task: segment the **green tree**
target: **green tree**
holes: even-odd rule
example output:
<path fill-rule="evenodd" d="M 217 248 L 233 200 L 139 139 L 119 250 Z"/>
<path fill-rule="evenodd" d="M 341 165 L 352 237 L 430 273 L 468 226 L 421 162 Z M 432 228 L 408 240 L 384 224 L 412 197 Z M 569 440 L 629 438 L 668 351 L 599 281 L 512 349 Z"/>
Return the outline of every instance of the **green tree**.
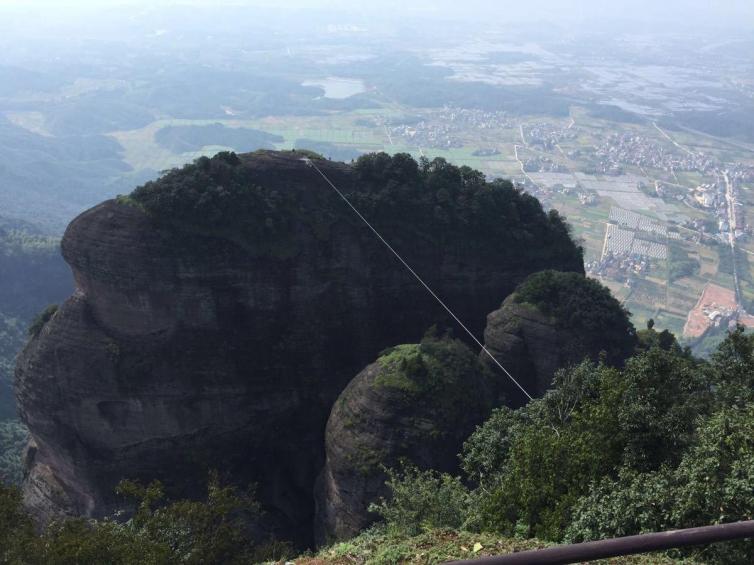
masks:
<path fill-rule="evenodd" d="M 506 462 L 508 458 L 511 446 L 520 430 L 528 424 L 524 411 L 511 409 L 507 407 L 501 407 L 494 410 L 488 420 L 478 426 L 474 432 L 464 443 L 461 458 L 461 466 L 467 477 L 477 484 L 488 486 L 496 482 L 504 472 Z"/>
<path fill-rule="evenodd" d="M 690 444 L 694 436 L 697 416 L 709 412 L 711 398 L 709 382 L 694 360 L 675 352 L 654 348 L 630 358 L 621 376 L 625 382 L 625 390 L 618 405 L 613 407 L 618 415 L 620 431 L 626 442 L 623 461 L 628 467 L 646 471 L 658 469 L 664 463 L 677 464 L 683 452 Z"/>
<path fill-rule="evenodd" d="M 0 563 L 40 565 L 98 565 L 104 563 L 120 565 L 163 565 L 220 563 L 241 564 L 282 557 L 280 550 L 285 551 L 287 546 L 278 544 L 275 556 L 265 552 L 263 547 L 256 545 L 249 524 L 261 514 L 252 492 L 241 492 L 232 487 L 221 485 L 216 473 L 212 473 L 209 480 L 206 500 L 199 501 L 180 500 L 166 503 L 161 483 L 155 481 L 146 486 L 130 481 L 122 481 L 117 492 L 136 501 L 136 512 L 125 523 L 111 519 L 89 520 L 82 518 L 62 519 L 50 525 L 40 534 L 36 534 L 31 520 L 23 508 L 20 493 L 15 487 L 0 486 Z"/>
<path fill-rule="evenodd" d="M 460 478 L 430 470 L 420 470 L 413 465 L 405 464 L 399 469 L 385 469 L 388 477 L 386 483 L 390 491 L 390 496 L 370 506 L 370 511 L 380 515 L 385 522 L 388 532 L 394 535 L 411 536 L 438 528 L 460 529 L 467 520 L 470 507 L 469 500 L 470 494 L 467 488 L 461 483 Z"/>
<path fill-rule="evenodd" d="M 619 536 L 751 519 L 754 514 L 754 403 L 741 407 L 724 408 L 712 415 L 699 426 L 694 443 L 684 454 L 680 464 L 674 468 L 667 464 L 657 470 L 643 473 L 629 468 L 622 468 L 617 478 L 605 477 L 593 485 L 589 493 L 580 499 L 573 509 L 573 519 L 567 529 L 565 540 L 576 542 Z M 716 544 L 700 551 L 706 561 L 725 563 L 748 563 L 754 561 L 754 544 L 750 541 Z"/>
<path fill-rule="evenodd" d="M 530 537 L 559 540 L 570 520 L 570 509 L 587 490 L 590 483 L 607 473 L 619 462 L 622 453 L 616 413 L 613 407 L 603 409 L 600 391 L 609 391 L 607 398 L 613 399 L 613 385 L 619 372 L 614 369 L 586 361 L 575 368 L 558 372 L 552 389 L 543 398 L 534 401 L 524 408 L 528 420 L 526 424 L 513 427 L 515 431 L 504 459 L 499 465 L 498 477 L 488 496 L 481 501 L 481 521 L 484 528 L 509 534 L 517 533 Z M 485 451 L 477 444 L 474 453 Z"/>
<path fill-rule="evenodd" d="M 715 399 L 720 406 L 741 405 L 754 401 L 754 334 L 746 334 L 744 326 L 738 325 L 734 331 L 729 333 L 726 338 L 712 355 L 710 371 L 710 378 L 715 387 Z"/>
<path fill-rule="evenodd" d="M 210 473 L 206 500 L 202 501 L 182 500 L 164 505 L 162 485 L 154 481 L 145 487 L 130 481 L 123 481 L 117 489 L 120 494 L 135 499 L 138 504 L 136 514 L 124 525 L 137 536 L 150 540 L 158 546 L 169 548 L 174 559 L 183 563 L 249 563 L 254 555 L 254 543 L 246 527 L 250 519 L 258 515 L 261 509 L 254 499 L 253 491 L 242 493 L 233 487 L 221 485 L 217 473 Z"/>

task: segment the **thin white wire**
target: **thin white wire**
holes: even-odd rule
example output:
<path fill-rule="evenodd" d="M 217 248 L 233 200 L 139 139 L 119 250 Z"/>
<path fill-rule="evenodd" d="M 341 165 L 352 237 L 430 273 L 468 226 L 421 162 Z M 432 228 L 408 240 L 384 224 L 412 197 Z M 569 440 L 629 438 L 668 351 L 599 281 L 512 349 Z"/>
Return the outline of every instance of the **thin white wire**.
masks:
<path fill-rule="evenodd" d="M 504 373 L 524 394 L 530 400 L 534 399 L 525 389 L 511 374 L 487 349 L 455 314 L 438 296 L 400 255 L 382 236 L 348 199 L 316 165 L 313 160 L 305 157 L 302 160 L 317 171 L 322 177 L 335 191 L 340 197 L 367 226 L 429 293 L 450 315 L 482 350 Z"/>

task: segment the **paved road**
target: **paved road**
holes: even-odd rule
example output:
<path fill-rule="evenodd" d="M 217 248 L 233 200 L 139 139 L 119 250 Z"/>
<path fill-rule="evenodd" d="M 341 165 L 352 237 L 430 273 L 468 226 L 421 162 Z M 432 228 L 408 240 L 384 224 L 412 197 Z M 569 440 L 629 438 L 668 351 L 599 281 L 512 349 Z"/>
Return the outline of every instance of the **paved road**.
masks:
<path fill-rule="evenodd" d="M 538 184 L 528 175 L 524 168 L 524 164 L 520 159 L 518 155 L 518 145 L 514 143 L 514 152 L 515 158 L 519 164 L 522 174 L 533 184 L 537 187 L 540 188 Z"/>
<path fill-rule="evenodd" d="M 690 155 L 694 155 L 694 153 L 687 148 L 677 142 L 668 134 L 655 123 L 657 122 L 652 122 L 653 126 L 667 139 L 673 144 L 680 149 Z"/>
<path fill-rule="evenodd" d="M 733 187 L 726 169 L 723 173 L 726 186 L 726 204 L 729 227 L 728 236 L 729 243 L 732 255 L 734 286 L 737 304 L 741 307 L 743 303 L 738 274 L 737 270 L 736 253 L 735 226 L 735 199 L 733 193 Z"/>

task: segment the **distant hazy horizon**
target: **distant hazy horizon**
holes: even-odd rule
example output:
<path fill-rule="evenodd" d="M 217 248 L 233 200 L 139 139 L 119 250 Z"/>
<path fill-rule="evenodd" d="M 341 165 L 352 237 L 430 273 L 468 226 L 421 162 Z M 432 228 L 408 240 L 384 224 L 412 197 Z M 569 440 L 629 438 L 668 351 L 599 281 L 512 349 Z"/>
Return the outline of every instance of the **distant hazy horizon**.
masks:
<path fill-rule="evenodd" d="M 488 25 L 495 22 L 532 22 L 543 21 L 557 23 L 621 22 L 634 25 L 667 26 L 670 32 L 674 26 L 685 28 L 696 25 L 706 27 L 754 28 L 754 4 L 735 0 L 671 0 L 660 2 L 653 0 L 637 0 L 629 2 L 606 2 L 602 0 L 578 0 L 567 2 L 552 0 L 529 0 L 525 4 L 510 1 L 468 0 L 460 4 L 451 0 L 418 0 L 408 3 L 397 0 L 379 0 L 367 3 L 357 3 L 347 0 L 292 0 L 282 3 L 270 0 L 120 0 L 104 3 L 98 0 L 0 0 L 0 11 L 9 10 L 18 13 L 31 13 L 38 15 L 38 10 L 44 8 L 52 16 L 75 18 L 82 11 L 107 14 L 124 7 L 138 6 L 150 11 L 173 6 L 201 6 L 205 7 L 242 6 L 262 8 L 269 12 L 295 16 L 296 11 L 318 11 L 353 16 L 372 14 L 388 18 L 427 16 L 434 18 L 461 18 L 468 21 L 478 20 Z"/>

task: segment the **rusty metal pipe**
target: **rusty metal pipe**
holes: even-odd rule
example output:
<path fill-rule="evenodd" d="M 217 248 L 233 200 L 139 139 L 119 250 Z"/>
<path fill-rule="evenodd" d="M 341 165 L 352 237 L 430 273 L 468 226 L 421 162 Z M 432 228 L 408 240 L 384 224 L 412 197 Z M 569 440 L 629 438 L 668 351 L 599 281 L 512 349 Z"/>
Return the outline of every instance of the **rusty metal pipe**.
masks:
<path fill-rule="evenodd" d="M 549 565 L 575 563 L 605 558 L 719 542 L 754 537 L 754 520 L 637 535 L 573 544 L 496 556 L 484 557 L 476 559 L 447 562 L 446 565 Z"/>

